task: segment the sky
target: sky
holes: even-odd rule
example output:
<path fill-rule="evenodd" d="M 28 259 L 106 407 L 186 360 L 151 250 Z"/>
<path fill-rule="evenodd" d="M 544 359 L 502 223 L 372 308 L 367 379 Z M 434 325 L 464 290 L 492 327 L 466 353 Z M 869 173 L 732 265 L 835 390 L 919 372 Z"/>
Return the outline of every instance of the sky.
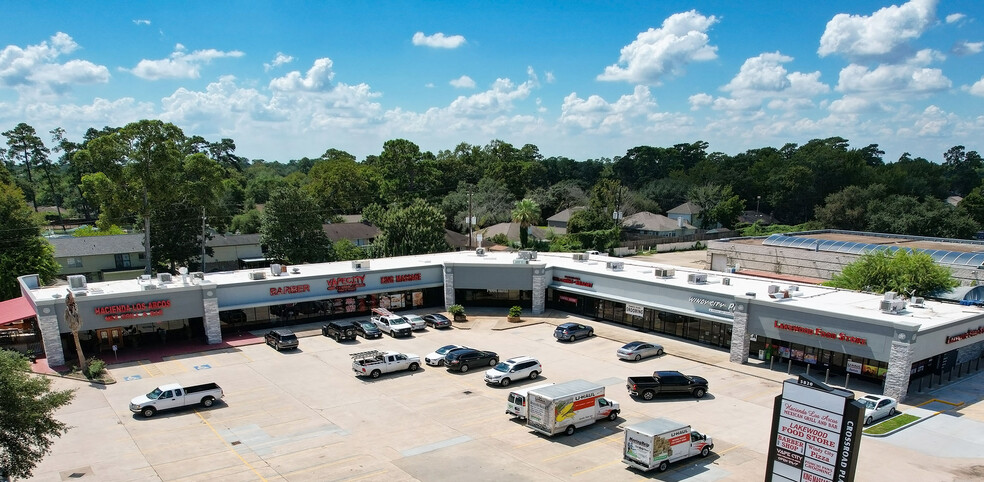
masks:
<path fill-rule="evenodd" d="M 381 153 L 385 140 L 406 139 L 435 154 L 463 143 L 482 146 L 497 139 L 518 147 L 534 143 L 543 157 L 562 156 L 577 160 L 615 158 L 640 145 L 663 147 L 705 140 L 709 151 L 735 155 L 746 150 L 839 136 L 858 148 L 878 143 L 889 163 L 906 153 L 938 163 L 951 146 L 984 152 L 984 3 L 979 0 L 843 1 L 535 1 L 214 1 L 8 2 L 0 19 L 0 130 L 28 122 L 47 143 L 52 129 L 62 127 L 70 140 L 79 141 L 88 127 L 119 126 L 142 119 L 160 119 L 207 140 L 234 139 L 238 156 L 275 161 L 317 157 L 333 147 L 363 158 Z"/>

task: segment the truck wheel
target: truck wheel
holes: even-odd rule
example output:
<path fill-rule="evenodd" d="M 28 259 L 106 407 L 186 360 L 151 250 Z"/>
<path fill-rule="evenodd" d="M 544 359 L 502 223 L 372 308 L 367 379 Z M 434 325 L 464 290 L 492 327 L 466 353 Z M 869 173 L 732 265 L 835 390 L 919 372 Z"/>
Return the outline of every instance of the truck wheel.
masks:
<path fill-rule="evenodd" d="M 668 462 L 664 461 L 662 461 L 657 468 L 659 472 L 664 472 L 667 470 L 668 466 Z"/>
<path fill-rule="evenodd" d="M 529 379 L 534 380 L 539 376 L 537 375 L 539 375 L 537 371 L 532 371 L 529 375 Z"/>
<path fill-rule="evenodd" d="M 460 368 L 460 371 L 462 372 L 466 372 L 470 369 L 469 368 L 467 364 L 462 364 Z"/>
<path fill-rule="evenodd" d="M 411 363 L 408 368 L 409 371 L 416 371 L 419 367 L 420 366 L 416 363 Z"/>
<path fill-rule="evenodd" d="M 503 378 L 500 382 L 500 386 L 504 387 L 508 386 L 511 382 L 512 381 L 508 378 Z"/>
<path fill-rule="evenodd" d="M 617 420 L 619 413 L 619 412 L 614 410 L 612 411 L 611 411 L 608 417 L 609 421 L 613 421 Z"/>
<path fill-rule="evenodd" d="M 705 395 L 706 391 L 706 390 L 702 388 L 698 388 L 694 390 L 693 394 L 697 399 L 701 398 Z"/>
<path fill-rule="evenodd" d="M 201 405 L 205 407 L 210 407 L 213 405 L 214 401 L 214 397 L 210 396 L 209 396 L 202 398 Z"/>
<path fill-rule="evenodd" d="M 156 414 L 156 409 L 152 407 L 146 407 L 142 410 L 142 414 L 145 418 L 149 418 Z"/>
<path fill-rule="evenodd" d="M 710 451 L 709 447 L 708 446 L 704 446 L 701 450 L 700 455 L 702 457 L 706 457 L 709 455 Z"/>
<path fill-rule="evenodd" d="M 576 338 L 574 335 L 570 335 L 570 337 L 568 339 L 569 342 L 573 342 L 577 339 Z"/>
<path fill-rule="evenodd" d="M 371 378 L 376 379 L 381 375 L 381 371 L 377 369 L 374 369 L 370 374 Z"/>
<path fill-rule="evenodd" d="M 655 392 L 651 390 L 647 390 L 642 393 L 642 395 L 644 400 L 651 400 L 655 397 Z"/>
<path fill-rule="evenodd" d="M 575 432 L 576 428 L 572 423 L 570 426 L 569 424 L 565 430 L 565 434 L 568 436 L 572 436 Z"/>

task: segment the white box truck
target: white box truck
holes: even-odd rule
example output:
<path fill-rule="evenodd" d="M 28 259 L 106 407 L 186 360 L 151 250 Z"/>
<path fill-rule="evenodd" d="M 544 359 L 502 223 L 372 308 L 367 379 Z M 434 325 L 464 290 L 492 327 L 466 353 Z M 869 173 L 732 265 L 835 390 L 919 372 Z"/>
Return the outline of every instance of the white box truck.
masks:
<path fill-rule="evenodd" d="M 605 399 L 605 387 L 585 380 L 575 380 L 549 386 L 532 389 L 527 393 L 527 426 L 537 431 L 549 436 L 562 432 L 572 436 L 576 429 L 592 424 L 597 420 L 607 418 L 613 421 L 617 419 L 620 411 L 618 402 Z"/>
<path fill-rule="evenodd" d="M 666 470 L 670 463 L 697 455 L 706 457 L 713 448 L 713 439 L 691 429 L 689 425 L 662 418 L 645 421 L 625 428 L 625 438 L 623 454 L 623 462 L 632 467 L 645 471 L 657 469 L 661 472 Z"/>

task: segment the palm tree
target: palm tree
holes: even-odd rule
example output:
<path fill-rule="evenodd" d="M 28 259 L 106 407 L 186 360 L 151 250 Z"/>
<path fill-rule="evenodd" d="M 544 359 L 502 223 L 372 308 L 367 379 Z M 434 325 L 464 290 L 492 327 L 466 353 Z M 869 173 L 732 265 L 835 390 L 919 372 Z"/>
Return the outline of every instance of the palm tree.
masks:
<path fill-rule="evenodd" d="M 539 220 L 540 214 L 540 208 L 536 202 L 528 198 L 526 198 L 515 203 L 515 207 L 511 213 L 512 221 L 520 223 L 520 242 L 522 247 L 526 247 L 528 243 L 529 226 L 533 225 Z"/>

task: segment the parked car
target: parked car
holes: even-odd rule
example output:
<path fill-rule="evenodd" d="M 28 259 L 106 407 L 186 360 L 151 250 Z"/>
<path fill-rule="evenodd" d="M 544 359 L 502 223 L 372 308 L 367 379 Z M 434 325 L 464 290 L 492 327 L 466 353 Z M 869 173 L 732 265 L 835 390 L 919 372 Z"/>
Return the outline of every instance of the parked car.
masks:
<path fill-rule="evenodd" d="M 499 363 L 485 372 L 485 382 L 491 384 L 497 384 L 504 387 L 509 385 L 512 381 L 527 378 L 532 380 L 537 378 L 542 371 L 542 365 L 537 359 L 527 356 L 521 356 L 508 359 Z"/>
<path fill-rule="evenodd" d="M 554 337 L 560 340 L 566 340 L 572 342 L 579 338 L 584 338 L 593 336 L 594 332 L 593 328 L 589 326 L 576 323 L 563 323 L 565 324 L 558 325 L 554 332 Z"/>
<path fill-rule="evenodd" d="M 874 395 L 866 395 L 857 400 L 865 406 L 864 424 L 868 425 L 877 420 L 897 414 L 897 400 L 890 397 Z"/>
<path fill-rule="evenodd" d="M 382 374 L 396 371 L 405 370 L 413 372 L 419 368 L 419 357 L 414 354 L 406 354 L 393 351 L 379 351 L 374 350 L 370 351 L 351 354 L 353 359 L 352 368 L 357 376 L 368 376 L 374 379 L 378 378 Z"/>
<path fill-rule="evenodd" d="M 450 370 L 457 370 L 463 372 L 467 372 L 472 366 L 495 366 L 499 361 L 498 355 L 495 352 L 472 349 L 464 349 L 462 350 L 455 350 L 447 355 L 445 361 L 445 366 Z"/>
<path fill-rule="evenodd" d="M 677 371 L 655 371 L 652 376 L 644 376 L 628 377 L 626 386 L 631 396 L 640 396 L 646 400 L 652 400 L 657 394 L 674 393 L 690 393 L 696 398 L 702 398 L 708 390 L 708 381 L 701 377 L 683 374 Z"/>
<path fill-rule="evenodd" d="M 361 320 L 354 323 L 356 333 L 366 339 L 370 339 L 381 338 L 382 332 L 373 322 L 366 320 Z"/>
<path fill-rule="evenodd" d="M 438 313 L 433 313 L 422 316 L 427 324 L 432 326 L 435 328 L 449 328 L 453 325 L 450 319 L 443 315 Z"/>
<path fill-rule="evenodd" d="M 322 335 L 328 337 L 334 338 L 337 342 L 341 342 L 343 340 L 351 340 L 356 338 L 356 330 L 353 321 L 332 321 L 322 326 Z"/>
<path fill-rule="evenodd" d="M 408 323 L 409 323 L 413 331 L 423 330 L 427 327 L 427 323 L 421 316 L 414 314 L 403 315 L 403 319 Z"/>
<path fill-rule="evenodd" d="M 664 350 L 662 346 L 658 344 L 640 341 L 633 341 L 623 346 L 617 350 L 617 355 L 619 359 L 639 361 L 638 360 L 652 356 L 660 356 L 664 354 Z"/>
<path fill-rule="evenodd" d="M 443 366 L 446 360 L 446 356 L 450 353 L 456 350 L 469 349 L 469 347 L 453 344 L 446 345 L 425 356 L 425 363 L 432 366 Z"/>
<path fill-rule="evenodd" d="M 375 315 L 371 317 L 372 321 L 379 330 L 389 334 L 393 337 L 407 337 L 411 336 L 412 327 L 402 316 L 391 314 L 389 315 Z"/>
<path fill-rule="evenodd" d="M 216 400 L 223 398 L 224 394 L 222 389 L 214 382 L 190 386 L 184 386 L 177 384 L 162 385 L 156 388 L 150 393 L 133 398 L 129 405 L 130 411 L 141 414 L 145 417 L 151 417 L 159 411 L 199 404 L 204 407 L 211 407 Z"/>
<path fill-rule="evenodd" d="M 294 349 L 298 348 L 299 344 L 297 337 L 290 329 L 274 329 L 266 333 L 265 338 L 266 343 L 274 348 L 278 351 L 285 349 Z"/>

